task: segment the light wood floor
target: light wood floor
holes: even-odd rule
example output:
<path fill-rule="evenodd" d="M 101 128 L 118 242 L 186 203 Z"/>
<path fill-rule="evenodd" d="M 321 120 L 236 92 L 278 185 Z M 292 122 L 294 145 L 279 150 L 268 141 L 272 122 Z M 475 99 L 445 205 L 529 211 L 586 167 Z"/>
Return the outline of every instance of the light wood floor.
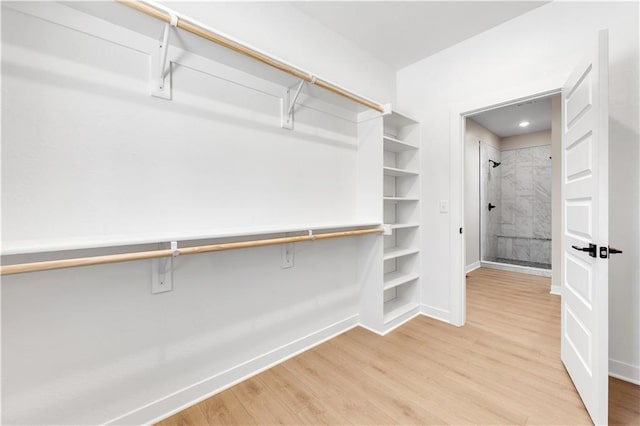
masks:
<path fill-rule="evenodd" d="M 560 320 L 559 297 L 549 295 L 549 279 L 488 269 L 480 269 L 470 274 L 467 280 L 467 325 L 459 328 L 420 316 L 382 338 L 361 328 L 357 328 L 208 399 L 164 421 L 160 425 L 277 424 L 590 424 L 590 420 L 559 358 Z M 640 424 L 640 391 L 638 387 L 612 378 L 610 382 L 610 424 Z"/>

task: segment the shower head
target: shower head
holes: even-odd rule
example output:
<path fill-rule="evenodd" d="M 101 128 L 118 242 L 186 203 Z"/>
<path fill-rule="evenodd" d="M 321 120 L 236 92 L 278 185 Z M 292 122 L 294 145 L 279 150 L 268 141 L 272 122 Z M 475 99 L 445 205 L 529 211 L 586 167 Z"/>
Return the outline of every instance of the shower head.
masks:
<path fill-rule="evenodd" d="M 490 161 L 488 162 L 493 163 L 493 168 L 495 168 L 501 165 L 501 162 L 496 162 L 490 159 L 488 160 Z"/>

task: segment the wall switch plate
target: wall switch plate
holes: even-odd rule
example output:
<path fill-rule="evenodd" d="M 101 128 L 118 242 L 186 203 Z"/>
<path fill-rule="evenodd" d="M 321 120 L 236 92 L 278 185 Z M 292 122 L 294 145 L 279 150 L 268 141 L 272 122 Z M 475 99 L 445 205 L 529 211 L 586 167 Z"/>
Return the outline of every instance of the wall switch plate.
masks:
<path fill-rule="evenodd" d="M 282 254 L 282 260 L 281 265 L 283 269 L 290 268 L 294 267 L 294 247 L 293 243 L 288 243 L 281 246 Z"/>
<path fill-rule="evenodd" d="M 154 294 L 170 291 L 173 289 L 173 258 L 160 258 L 151 260 L 152 284 L 151 293 Z"/>
<path fill-rule="evenodd" d="M 439 203 L 439 212 L 442 213 L 448 213 L 449 211 L 449 207 L 448 200 L 440 200 Z"/>

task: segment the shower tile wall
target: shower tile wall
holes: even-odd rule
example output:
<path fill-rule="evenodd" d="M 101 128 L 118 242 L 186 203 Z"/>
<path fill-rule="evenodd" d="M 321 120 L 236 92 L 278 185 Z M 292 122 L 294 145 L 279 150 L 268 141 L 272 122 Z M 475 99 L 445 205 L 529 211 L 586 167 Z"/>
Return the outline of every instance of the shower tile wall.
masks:
<path fill-rule="evenodd" d="M 500 221 L 501 215 L 502 167 L 493 168 L 488 159 L 501 163 L 501 152 L 497 149 L 487 144 L 481 142 L 480 149 L 480 182 L 481 186 L 480 191 L 480 205 L 481 211 L 480 215 L 481 243 L 481 256 L 482 260 L 486 260 L 495 261 L 498 256 L 498 240 L 496 236 L 500 234 L 501 230 L 501 225 Z M 488 206 L 489 202 L 497 207 L 489 211 Z"/>
<path fill-rule="evenodd" d="M 551 254 L 551 146 L 543 146 L 501 152 L 502 174 L 501 193 L 500 232 L 492 235 L 497 235 L 497 259 L 510 259 L 543 264 L 549 267 Z"/>

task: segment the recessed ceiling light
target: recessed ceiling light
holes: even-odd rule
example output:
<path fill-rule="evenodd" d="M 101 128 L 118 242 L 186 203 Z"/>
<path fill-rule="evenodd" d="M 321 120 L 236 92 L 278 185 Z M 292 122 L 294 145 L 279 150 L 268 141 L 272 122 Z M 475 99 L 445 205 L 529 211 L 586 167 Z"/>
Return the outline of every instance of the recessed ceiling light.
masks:
<path fill-rule="evenodd" d="M 530 124 L 530 122 L 528 121 L 521 121 L 519 124 L 519 126 L 525 128 L 523 127 L 528 127 Z"/>

